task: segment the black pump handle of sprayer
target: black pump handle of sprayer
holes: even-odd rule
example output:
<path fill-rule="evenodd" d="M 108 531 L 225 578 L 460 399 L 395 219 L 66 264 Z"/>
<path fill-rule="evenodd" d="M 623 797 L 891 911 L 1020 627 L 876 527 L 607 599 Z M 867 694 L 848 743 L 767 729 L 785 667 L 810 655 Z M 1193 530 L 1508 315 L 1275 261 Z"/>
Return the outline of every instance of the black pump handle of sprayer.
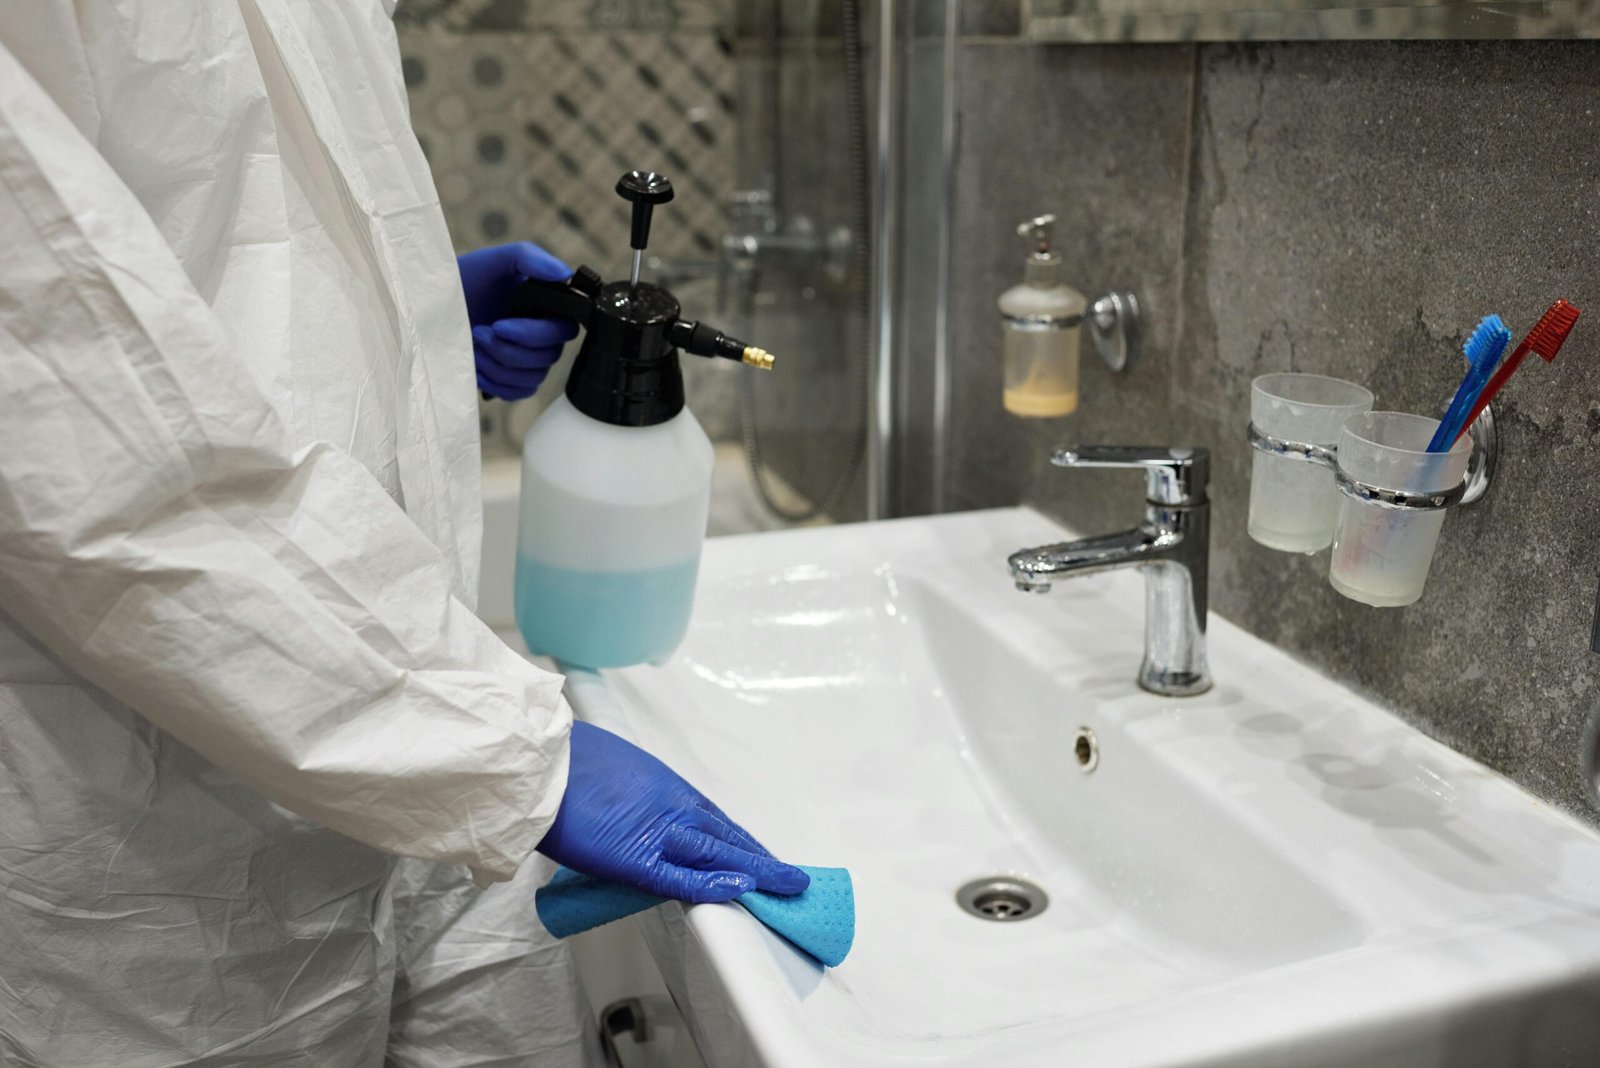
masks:
<path fill-rule="evenodd" d="M 512 294 L 509 308 L 514 318 L 565 318 L 574 320 L 585 327 L 589 324 L 596 299 L 604 285 L 598 273 L 588 266 L 580 266 L 568 280 L 556 282 L 528 278 Z"/>
<path fill-rule="evenodd" d="M 509 312 L 513 318 L 569 318 L 586 328 L 591 320 L 595 299 L 603 287 L 603 281 L 597 272 L 586 266 L 580 266 L 571 277 L 563 281 L 548 281 L 528 278 L 511 293 Z M 494 398 L 486 392 L 480 391 L 480 396 L 487 401 Z"/>
<path fill-rule="evenodd" d="M 657 205 L 667 203 L 674 199 L 674 191 L 670 182 L 665 176 L 655 172 L 632 170 L 622 175 L 615 188 L 616 194 L 633 204 L 631 219 L 630 246 L 634 251 L 642 251 L 647 247 L 653 209 Z"/>

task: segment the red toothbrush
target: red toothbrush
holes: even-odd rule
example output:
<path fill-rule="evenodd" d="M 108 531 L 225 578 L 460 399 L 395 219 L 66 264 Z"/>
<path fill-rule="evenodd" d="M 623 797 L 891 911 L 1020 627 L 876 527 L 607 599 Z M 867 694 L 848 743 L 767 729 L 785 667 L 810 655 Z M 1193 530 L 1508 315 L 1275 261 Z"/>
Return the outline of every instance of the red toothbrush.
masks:
<path fill-rule="evenodd" d="M 1514 373 L 1529 351 L 1535 352 L 1547 361 L 1553 361 L 1580 314 L 1579 309 L 1563 299 L 1557 299 L 1529 331 L 1510 356 L 1502 362 L 1482 391 L 1467 415 L 1455 440 L 1464 434 Z"/>

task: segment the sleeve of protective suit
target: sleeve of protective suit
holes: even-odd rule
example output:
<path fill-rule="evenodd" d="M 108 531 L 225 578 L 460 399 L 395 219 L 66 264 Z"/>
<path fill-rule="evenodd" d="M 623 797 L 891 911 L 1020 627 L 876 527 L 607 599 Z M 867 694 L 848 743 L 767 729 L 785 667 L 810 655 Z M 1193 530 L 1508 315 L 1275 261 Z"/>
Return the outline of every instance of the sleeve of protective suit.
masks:
<path fill-rule="evenodd" d="M 133 195 L 9 52 L 0 46 L 0 491 L 0 605 L 75 670 L 277 803 L 364 842 L 397 854 L 467 865 L 483 880 L 508 879 L 541 840 L 556 813 L 565 786 L 570 713 L 560 695 L 561 677 L 538 670 L 508 649 L 452 594 L 450 570 L 441 554 L 361 465 L 328 443 L 293 451 L 275 407 L 230 352 L 222 329 Z"/>

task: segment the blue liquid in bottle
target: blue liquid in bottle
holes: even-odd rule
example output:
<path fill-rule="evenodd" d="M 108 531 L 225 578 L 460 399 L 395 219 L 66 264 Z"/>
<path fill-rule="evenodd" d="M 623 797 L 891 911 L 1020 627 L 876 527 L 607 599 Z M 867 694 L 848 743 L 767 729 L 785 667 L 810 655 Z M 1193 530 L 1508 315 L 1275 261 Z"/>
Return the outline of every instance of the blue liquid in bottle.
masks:
<path fill-rule="evenodd" d="M 653 569 L 618 571 L 580 571 L 552 566 L 519 552 L 516 567 L 515 609 L 519 629 L 529 649 L 576 666 L 594 669 L 663 661 L 677 648 L 688 628 L 699 561 L 698 555 L 681 563 Z"/>

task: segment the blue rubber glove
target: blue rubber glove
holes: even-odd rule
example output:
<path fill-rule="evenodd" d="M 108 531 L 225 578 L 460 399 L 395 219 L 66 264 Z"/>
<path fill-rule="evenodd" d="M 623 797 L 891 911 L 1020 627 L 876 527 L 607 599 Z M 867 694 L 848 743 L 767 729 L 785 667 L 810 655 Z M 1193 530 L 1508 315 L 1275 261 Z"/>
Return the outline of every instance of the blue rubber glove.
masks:
<path fill-rule="evenodd" d="M 537 851 L 579 872 L 623 882 L 658 896 L 698 903 L 727 901 L 756 889 L 784 895 L 798 894 L 810 884 L 807 873 L 779 861 L 704 796 L 656 758 L 608 731 L 582 722 L 573 723 L 568 784 L 555 820 Z"/>
<path fill-rule="evenodd" d="M 529 242 L 519 242 L 472 251 L 458 257 L 458 267 L 468 307 L 479 388 L 487 394 L 507 400 L 520 400 L 532 395 L 543 382 L 551 366 L 559 359 L 564 343 L 577 335 L 578 325 L 570 319 L 535 319 L 510 317 L 509 298 L 516 287 L 529 278 L 560 282 L 572 276 L 573 270 L 541 248 Z"/>

